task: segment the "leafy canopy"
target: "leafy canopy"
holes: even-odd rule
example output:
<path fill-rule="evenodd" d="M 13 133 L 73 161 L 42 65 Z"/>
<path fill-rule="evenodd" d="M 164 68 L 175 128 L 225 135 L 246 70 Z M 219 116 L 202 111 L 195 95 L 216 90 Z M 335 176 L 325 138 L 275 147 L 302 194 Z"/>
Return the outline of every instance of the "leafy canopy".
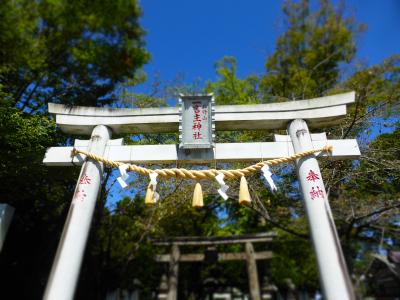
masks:
<path fill-rule="evenodd" d="M 357 25 L 353 19 L 344 16 L 342 11 L 334 8 L 328 0 L 318 1 L 319 7 L 314 12 L 310 7 L 309 0 L 302 0 L 297 2 L 285 1 L 283 8 L 288 29 L 277 39 L 275 52 L 265 61 L 266 73 L 263 79 L 263 84 L 266 94 L 280 96 L 291 99 L 305 99 L 320 96 L 324 94 L 341 80 L 340 68 L 342 64 L 351 62 L 356 51 L 355 40 L 355 35 L 363 29 L 363 25 Z"/>
<path fill-rule="evenodd" d="M 0 199 L 16 208 L 1 258 L 1 268 L 2 294 L 4 298 L 41 299 L 64 223 L 78 174 L 75 168 L 45 167 L 42 162 L 47 147 L 67 144 L 72 138 L 61 134 L 56 128 L 54 121 L 48 118 L 46 106 L 49 101 L 71 105 L 99 106 L 113 103 L 116 99 L 115 90 L 121 83 L 134 78 L 144 63 L 148 61 L 149 55 L 144 48 L 143 32 L 138 22 L 141 12 L 136 0 L 101 1 L 49 0 L 34 1 L 25 0 L 0 0 L 0 152 L 2 159 L 0 166 Z M 93 269 L 84 266 L 82 272 L 82 299 L 93 299 L 95 294 L 104 292 L 98 285 L 101 276 L 93 277 Z M 98 258 L 94 253 L 89 260 L 93 261 Z M 99 211 L 103 210 L 101 201 Z"/>
<path fill-rule="evenodd" d="M 0 48 L 0 95 L 3 95 L 2 102 L 32 112 L 43 110 L 43 106 L 49 102 L 56 102 L 68 104 L 98 106 L 117 100 L 113 92 L 117 84 L 135 76 L 136 72 L 150 57 L 143 47 L 143 31 L 137 22 L 141 12 L 136 0 L 106 1 L 81 1 L 49 0 L 41 1 L 19 0 L 6 0 L 0 2 L 0 44 L 5 46 Z"/>

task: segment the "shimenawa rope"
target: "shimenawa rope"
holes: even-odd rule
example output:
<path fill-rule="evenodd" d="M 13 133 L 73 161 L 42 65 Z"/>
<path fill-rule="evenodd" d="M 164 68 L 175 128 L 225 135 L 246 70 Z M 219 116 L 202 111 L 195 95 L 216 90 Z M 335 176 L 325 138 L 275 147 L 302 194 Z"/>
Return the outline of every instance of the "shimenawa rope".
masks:
<path fill-rule="evenodd" d="M 215 179 L 215 176 L 222 173 L 228 178 L 233 179 L 242 177 L 261 170 L 264 165 L 272 166 L 291 161 L 319 152 L 324 152 L 331 153 L 333 149 L 332 145 L 327 145 L 322 148 L 305 151 L 286 157 L 268 160 L 251 165 L 242 169 L 220 170 L 213 169 L 203 170 L 190 170 L 182 168 L 158 169 L 154 170 L 142 167 L 132 164 L 127 164 L 129 166 L 126 170 L 135 172 L 144 175 L 148 175 L 151 173 L 156 173 L 160 176 L 168 178 L 174 177 L 181 178 L 198 180 L 205 179 Z M 122 165 L 127 165 L 126 163 L 110 160 L 92 153 L 74 148 L 71 153 L 72 158 L 73 157 L 79 154 L 83 154 L 88 158 L 101 162 L 106 165 L 116 168 Z"/>

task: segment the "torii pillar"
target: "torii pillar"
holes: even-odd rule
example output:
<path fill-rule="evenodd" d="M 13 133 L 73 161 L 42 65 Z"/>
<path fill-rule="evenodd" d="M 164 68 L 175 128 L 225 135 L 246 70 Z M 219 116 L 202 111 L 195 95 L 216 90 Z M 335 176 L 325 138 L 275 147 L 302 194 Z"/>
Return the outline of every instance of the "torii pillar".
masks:
<path fill-rule="evenodd" d="M 234 162 L 232 161 L 251 162 L 289 156 L 304 150 L 319 149 L 328 144 L 333 146 L 332 159 L 356 159 L 361 155 L 356 140 L 327 140 L 310 135 L 305 119 L 309 126 L 315 128 L 336 125 L 346 114 L 346 105 L 355 102 L 355 93 L 352 92 L 308 100 L 280 103 L 249 105 L 227 105 L 215 107 L 215 122 L 216 130 L 251 130 L 284 129 L 290 121 L 289 130 L 293 145 L 285 141 L 258 143 L 227 143 L 215 144 L 215 148 L 197 152 L 187 152 L 174 145 L 153 145 L 125 146 L 121 145 L 122 140 L 108 141 L 112 133 L 158 133 L 175 132 L 179 130 L 181 114 L 178 107 L 135 109 L 118 109 L 79 107 L 71 107 L 49 103 L 49 112 L 55 116 L 56 122 L 65 133 L 92 135 L 90 142 L 75 140 L 75 147 L 114 160 L 130 163 L 174 163 L 178 160 L 183 163 Z M 102 175 L 102 164 L 95 162 L 85 162 L 85 155 L 78 155 L 71 158 L 72 147 L 53 147 L 47 150 L 43 163 L 50 166 L 62 166 L 83 165 L 59 245 L 45 293 L 45 300 L 69 300 L 73 298 Z M 355 299 L 344 261 L 319 168 L 315 156 L 300 159 L 297 163 L 298 174 L 318 263 L 324 295 L 329 300 Z M 326 157 L 326 152 L 318 154 Z"/>
<path fill-rule="evenodd" d="M 82 261 L 91 224 L 97 198 L 103 174 L 103 165 L 96 161 L 89 161 L 84 162 L 81 170 L 67 217 L 63 230 L 44 295 L 44 299 L 52 300 L 73 299 L 80 271 Z M 111 136 L 110 129 L 102 125 L 98 125 L 93 130 L 89 144 L 90 151 L 100 156 L 104 155 L 107 143 Z"/>
<path fill-rule="evenodd" d="M 305 208 L 317 261 L 323 293 L 327 299 L 355 299 L 353 290 L 340 244 L 337 234 L 336 228 L 331 213 L 331 211 L 318 163 L 314 154 L 297 160 L 296 162 L 298 178 L 299 180 Z M 288 131 L 293 144 L 295 152 L 300 152 L 313 149 L 313 145 L 307 124 L 303 119 L 298 119 L 291 122 L 288 127 Z"/>

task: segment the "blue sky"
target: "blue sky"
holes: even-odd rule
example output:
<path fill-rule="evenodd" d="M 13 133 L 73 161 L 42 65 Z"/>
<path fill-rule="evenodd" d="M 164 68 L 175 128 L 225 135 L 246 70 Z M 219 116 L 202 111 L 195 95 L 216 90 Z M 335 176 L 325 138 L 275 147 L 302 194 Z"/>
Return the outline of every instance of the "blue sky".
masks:
<path fill-rule="evenodd" d="M 263 74 L 265 58 L 274 51 L 276 38 L 284 31 L 283 15 L 281 9 L 283 1 L 269 0 L 185 0 L 141 0 L 143 15 L 141 22 L 142 27 L 147 31 L 146 40 L 146 46 L 153 59 L 144 67 L 149 79 L 147 83 L 134 89 L 140 92 L 149 92 L 148 86 L 155 73 L 160 73 L 162 81 L 170 81 L 178 74 L 184 74 L 186 83 L 190 83 L 199 78 L 203 80 L 212 80 L 216 78 L 213 66 L 216 61 L 227 55 L 236 57 L 238 62 L 238 73 L 241 77 L 251 74 Z M 357 39 L 358 51 L 357 58 L 369 65 L 379 63 L 385 58 L 396 53 L 400 53 L 400 40 L 398 31 L 400 30 L 400 0 L 346 0 L 347 13 L 353 15 L 360 22 L 366 23 L 368 27 L 364 34 Z M 112 189 L 116 192 L 111 194 L 111 203 L 127 193 L 116 184 Z M 374 126 L 373 137 L 382 130 L 390 131 L 392 129 L 379 126 Z"/>
<path fill-rule="evenodd" d="M 274 51 L 276 38 L 284 31 L 283 15 L 281 9 L 283 1 L 251 0 L 172 0 L 168 1 L 156 0 L 140 0 L 143 13 L 141 24 L 146 31 L 146 46 L 152 56 L 150 63 L 144 67 L 150 81 L 155 73 L 160 73 L 161 79 L 165 81 L 171 80 L 178 74 L 183 74 L 186 82 L 190 83 L 197 79 L 206 80 L 216 78 L 213 66 L 216 61 L 227 55 L 236 57 L 238 62 L 238 74 L 242 77 L 253 73 L 260 74 L 264 71 L 265 58 Z M 369 65 L 381 62 L 384 58 L 396 53 L 400 53 L 400 0 L 347 0 L 346 5 L 348 14 L 354 15 L 357 21 L 368 24 L 366 32 L 357 40 L 358 48 L 357 58 Z M 138 89 L 146 92 L 146 84 Z"/>

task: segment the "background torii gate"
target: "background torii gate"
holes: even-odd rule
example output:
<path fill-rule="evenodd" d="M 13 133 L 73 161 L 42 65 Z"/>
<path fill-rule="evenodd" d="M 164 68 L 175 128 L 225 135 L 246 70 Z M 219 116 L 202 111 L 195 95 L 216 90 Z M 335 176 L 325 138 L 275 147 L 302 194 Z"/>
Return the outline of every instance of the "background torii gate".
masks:
<path fill-rule="evenodd" d="M 354 102 L 355 92 L 307 100 L 269 104 L 216 106 L 215 111 L 216 130 L 249 130 L 288 129 L 290 137 L 277 135 L 275 142 L 265 143 L 240 143 L 216 144 L 214 149 L 205 149 L 193 151 L 182 150 L 175 145 L 122 146 L 122 140 L 110 140 L 112 133 L 158 133 L 178 131 L 179 121 L 179 107 L 135 109 L 117 109 L 82 107 L 71 107 L 49 103 L 49 112 L 55 116 L 56 122 L 65 133 L 92 135 L 89 141 L 75 141 L 75 147 L 114 160 L 135 163 L 168 163 L 177 161 L 195 163 L 205 163 L 211 161 L 254 161 L 281 157 L 312 149 L 318 149 L 328 144 L 333 146 L 333 152 L 329 155 L 334 159 L 348 159 L 359 157 L 360 153 L 356 140 L 328 140 L 322 135 L 311 135 L 307 126 L 314 128 L 336 125 L 346 114 L 346 105 Z M 45 293 L 45 299 L 72 299 L 74 294 L 84 251 L 103 172 L 102 164 L 95 161 L 85 161 L 84 154 L 71 158 L 72 147 L 53 147 L 48 150 L 44 159 L 44 164 L 62 166 L 83 164 L 57 251 Z M 323 292 L 327 299 L 354 299 L 354 295 L 327 198 L 316 156 L 327 156 L 326 152 L 299 159 L 296 163 L 298 176 L 317 260 Z"/>
<path fill-rule="evenodd" d="M 249 291 L 252 300 L 261 300 L 257 266 L 257 260 L 271 259 L 273 255 L 272 251 L 255 251 L 252 243 L 267 243 L 272 241 L 276 234 L 270 231 L 269 233 L 234 236 L 192 237 L 178 237 L 158 239 L 151 240 L 152 245 L 157 246 L 171 246 L 171 254 L 166 254 L 156 255 L 155 260 L 159 262 L 169 263 L 168 286 L 168 292 L 166 300 L 178 300 L 179 262 L 204 262 L 206 255 L 202 253 L 181 254 L 180 247 L 189 246 L 201 247 L 202 246 L 213 246 L 216 255 L 215 257 L 216 261 L 222 261 L 245 260 L 246 262 L 249 287 Z M 244 244 L 245 252 L 231 252 L 221 253 L 215 249 L 216 245 L 227 245 L 230 244 Z"/>

